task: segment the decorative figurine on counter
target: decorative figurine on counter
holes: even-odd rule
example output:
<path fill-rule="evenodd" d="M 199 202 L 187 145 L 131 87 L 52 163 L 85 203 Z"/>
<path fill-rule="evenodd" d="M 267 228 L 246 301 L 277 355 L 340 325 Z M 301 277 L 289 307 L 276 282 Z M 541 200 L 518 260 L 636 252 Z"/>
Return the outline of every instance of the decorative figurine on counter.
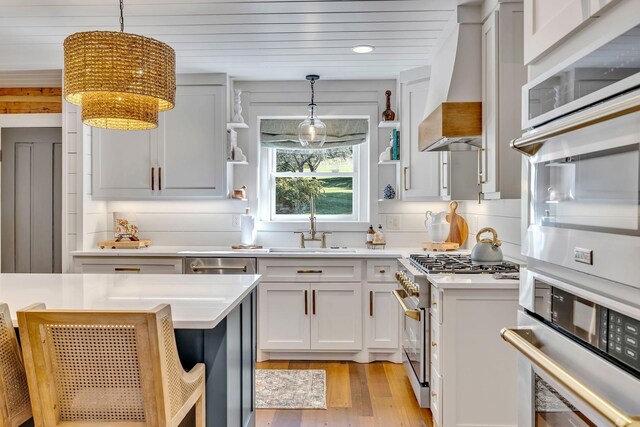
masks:
<path fill-rule="evenodd" d="M 385 121 L 394 121 L 395 119 L 395 114 L 396 113 L 391 110 L 391 103 L 390 98 L 392 93 L 389 89 L 385 92 L 386 100 L 386 108 L 384 112 L 383 110 L 382 116 L 382 120 Z"/>
<path fill-rule="evenodd" d="M 242 91 L 239 89 L 234 89 L 234 115 L 232 121 L 234 123 L 244 123 L 244 119 L 241 114 L 242 112 L 241 99 L 241 95 Z"/>
<path fill-rule="evenodd" d="M 393 199 L 395 199 L 396 195 L 396 193 L 393 187 L 389 184 L 384 188 L 383 193 L 383 198 L 388 200 Z"/>
<path fill-rule="evenodd" d="M 114 236 L 116 242 L 120 242 L 123 239 L 128 239 L 132 241 L 138 241 L 138 226 L 125 218 L 119 218 L 115 217 L 115 231 Z"/>

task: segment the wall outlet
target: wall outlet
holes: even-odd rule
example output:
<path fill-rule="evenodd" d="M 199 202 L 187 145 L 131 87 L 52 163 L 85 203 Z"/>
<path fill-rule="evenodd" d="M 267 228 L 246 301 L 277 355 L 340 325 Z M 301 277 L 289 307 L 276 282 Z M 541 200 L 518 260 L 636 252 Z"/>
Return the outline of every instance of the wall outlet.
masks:
<path fill-rule="evenodd" d="M 233 229 L 240 229 L 241 225 L 241 215 L 239 214 L 233 214 L 232 217 L 232 223 L 231 225 Z"/>
<path fill-rule="evenodd" d="M 400 229 L 400 216 L 398 215 L 387 215 L 386 218 L 386 226 L 387 230 L 392 231 L 399 231 Z"/>

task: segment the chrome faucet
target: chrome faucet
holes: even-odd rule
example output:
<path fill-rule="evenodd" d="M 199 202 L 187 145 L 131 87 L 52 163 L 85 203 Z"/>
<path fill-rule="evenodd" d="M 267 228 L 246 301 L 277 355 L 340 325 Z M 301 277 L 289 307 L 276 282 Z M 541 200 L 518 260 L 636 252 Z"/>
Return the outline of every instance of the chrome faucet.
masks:
<path fill-rule="evenodd" d="M 316 226 L 317 222 L 315 204 L 315 196 L 312 194 L 310 197 L 310 214 L 309 218 L 310 224 L 309 233 L 309 237 L 305 237 L 304 232 L 294 232 L 294 234 L 300 234 L 300 248 L 305 248 L 305 241 L 321 241 L 321 248 L 326 248 L 326 235 L 332 233 L 328 232 L 322 232 L 320 239 L 317 236 L 317 230 Z"/>

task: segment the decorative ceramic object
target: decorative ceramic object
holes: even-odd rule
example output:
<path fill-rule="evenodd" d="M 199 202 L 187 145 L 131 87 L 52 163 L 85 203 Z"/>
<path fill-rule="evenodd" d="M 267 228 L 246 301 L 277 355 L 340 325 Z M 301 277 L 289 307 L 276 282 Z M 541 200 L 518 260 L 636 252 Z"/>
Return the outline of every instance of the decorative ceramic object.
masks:
<path fill-rule="evenodd" d="M 389 147 L 384 150 L 379 156 L 379 162 L 387 162 L 392 160 L 393 141 L 390 141 L 389 146 Z"/>
<path fill-rule="evenodd" d="M 138 235 L 137 216 L 133 213 L 126 213 L 114 212 L 114 236 L 116 243 L 124 239 L 128 239 L 132 241 L 139 241 Z"/>
<path fill-rule="evenodd" d="M 392 93 L 389 89 L 385 92 L 386 100 L 386 108 L 384 112 L 383 110 L 382 116 L 382 120 L 385 121 L 393 121 L 395 118 L 395 114 L 396 113 L 391 110 L 391 103 L 390 98 Z"/>
<path fill-rule="evenodd" d="M 396 195 L 396 193 L 393 187 L 389 184 L 384 188 L 383 193 L 383 198 L 386 199 L 395 199 Z"/>
<path fill-rule="evenodd" d="M 240 189 L 234 189 L 233 192 L 232 198 L 237 199 L 246 199 L 246 191 L 247 187 L 243 185 Z"/>
<path fill-rule="evenodd" d="M 247 159 L 240 148 L 237 145 L 237 132 L 233 129 L 227 129 L 229 144 L 229 153 L 228 158 L 229 160 L 239 162 L 246 161 Z"/>
<path fill-rule="evenodd" d="M 241 114 L 242 112 L 241 99 L 241 95 L 242 91 L 239 89 L 234 89 L 234 115 L 232 121 L 234 123 L 244 123 L 244 119 Z"/>

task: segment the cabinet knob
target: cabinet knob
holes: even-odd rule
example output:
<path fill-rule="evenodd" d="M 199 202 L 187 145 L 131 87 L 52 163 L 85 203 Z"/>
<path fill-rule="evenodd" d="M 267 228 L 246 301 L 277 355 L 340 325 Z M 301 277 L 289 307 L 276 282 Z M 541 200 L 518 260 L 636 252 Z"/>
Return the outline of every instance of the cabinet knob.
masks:
<path fill-rule="evenodd" d="M 436 392 L 432 392 L 431 396 L 435 398 L 436 396 L 437 398 L 437 393 Z"/>
<path fill-rule="evenodd" d="M 432 306 L 435 307 L 437 307 L 437 302 L 433 301 L 435 302 L 432 302 Z"/>
<path fill-rule="evenodd" d="M 382 268 L 383 269 L 381 269 L 378 271 L 382 274 L 386 273 L 386 270 Z"/>
<path fill-rule="evenodd" d="M 437 343 L 434 341 L 432 341 L 431 344 L 432 347 L 437 347 Z"/>

